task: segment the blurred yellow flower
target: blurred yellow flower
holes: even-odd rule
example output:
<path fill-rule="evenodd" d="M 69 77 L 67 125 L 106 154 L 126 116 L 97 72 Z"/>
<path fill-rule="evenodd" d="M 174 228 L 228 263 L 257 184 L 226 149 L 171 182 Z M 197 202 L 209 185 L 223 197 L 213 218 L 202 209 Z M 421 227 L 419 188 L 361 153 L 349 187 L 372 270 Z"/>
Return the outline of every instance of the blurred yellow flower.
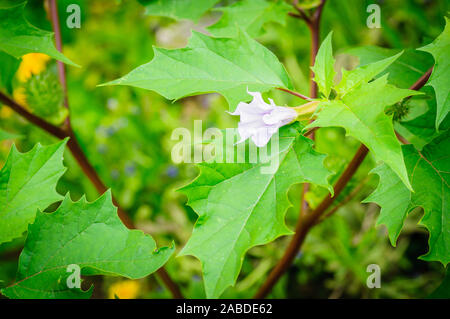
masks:
<path fill-rule="evenodd" d="M 19 104 L 23 106 L 27 106 L 27 101 L 26 97 L 25 88 L 21 87 L 17 88 L 13 91 L 13 99 Z"/>
<path fill-rule="evenodd" d="M 10 108 L 3 106 L 0 110 L 0 118 L 9 118 L 13 113 L 13 112 Z"/>
<path fill-rule="evenodd" d="M 22 60 L 18 69 L 17 74 L 18 80 L 21 82 L 26 82 L 33 74 L 36 75 L 40 73 L 45 70 L 47 62 L 51 59 L 48 55 L 40 53 L 30 53 L 22 56 Z"/>
<path fill-rule="evenodd" d="M 140 285 L 137 281 L 129 280 L 122 280 L 124 281 L 120 281 L 113 284 L 109 287 L 109 298 L 111 299 L 115 299 L 115 295 L 116 296 L 121 299 L 135 299 L 138 295 L 140 289 Z"/>

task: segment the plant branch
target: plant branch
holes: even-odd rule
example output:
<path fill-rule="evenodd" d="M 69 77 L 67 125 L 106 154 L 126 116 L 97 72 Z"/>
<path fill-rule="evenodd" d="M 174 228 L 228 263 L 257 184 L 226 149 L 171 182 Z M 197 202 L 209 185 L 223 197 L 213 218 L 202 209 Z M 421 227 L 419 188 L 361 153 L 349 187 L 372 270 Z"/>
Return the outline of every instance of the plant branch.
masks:
<path fill-rule="evenodd" d="M 305 22 L 310 23 L 310 19 L 304 10 L 299 6 L 299 2 L 298 0 L 294 0 L 292 5 L 293 5 L 296 10 L 297 10 L 299 14 L 297 16 L 305 21 Z"/>
<path fill-rule="evenodd" d="M 58 51 L 62 52 L 62 41 L 61 32 L 58 13 L 57 4 L 57 0 L 48 0 L 51 21 L 54 32 L 55 37 L 55 41 L 56 47 Z M 61 83 L 63 89 L 64 95 L 64 105 L 68 110 L 69 108 L 68 95 L 66 75 L 64 63 L 58 60 L 57 62 L 59 79 Z M 70 121 L 69 115 L 66 120 Z"/>
<path fill-rule="evenodd" d="M 319 6 L 314 11 L 311 16 L 308 16 L 304 10 L 299 6 L 298 0 L 294 0 L 292 4 L 294 8 L 298 11 L 298 14 L 290 12 L 289 15 L 300 19 L 304 20 L 308 27 L 310 31 L 311 35 L 310 66 L 313 67 L 317 53 L 319 48 L 320 42 L 320 23 L 323 10 L 326 0 L 322 0 Z M 317 98 L 317 84 L 313 81 L 314 75 L 313 71 L 310 68 L 310 94 L 312 98 Z"/>
<path fill-rule="evenodd" d="M 432 67 L 429 69 L 408 89 L 413 90 L 418 90 L 422 88 L 428 81 L 428 80 L 430 77 L 433 70 L 433 67 Z"/>
<path fill-rule="evenodd" d="M 315 23 L 320 23 L 321 16 L 323 11 L 323 8 L 326 2 L 326 0 L 321 0 L 321 2 L 319 6 L 317 8 L 313 14 L 313 21 L 317 22 Z"/>
<path fill-rule="evenodd" d="M 63 139 L 69 135 L 61 128 L 54 125 L 35 115 L 31 113 L 24 107 L 20 105 L 2 92 L 0 92 L 0 100 L 3 104 L 8 106 L 14 111 L 23 117 L 31 123 L 41 128 L 49 133 L 54 136 L 60 139 Z"/>
<path fill-rule="evenodd" d="M 350 180 L 368 153 L 368 149 L 362 144 L 337 182 L 334 187 L 334 198 L 329 193 L 316 209 L 300 218 L 299 219 L 296 226 L 295 233 L 282 258 L 271 272 L 266 280 L 253 298 L 265 298 L 288 268 L 289 268 L 298 252 L 311 228 L 315 226 L 325 211 L 329 208 L 336 198 L 342 191 Z M 431 68 L 409 88 L 412 90 L 418 90 L 426 84 L 432 72 L 432 68 Z"/>
<path fill-rule="evenodd" d="M 288 14 L 289 16 L 301 19 L 302 19 L 304 18 L 300 15 L 296 13 L 290 12 L 288 12 Z"/>
<path fill-rule="evenodd" d="M 312 15 L 312 17 L 309 22 L 307 20 L 307 24 L 310 30 L 311 35 L 310 66 L 311 67 L 314 65 L 317 53 L 319 49 L 320 41 L 320 23 L 323 10 L 326 0 L 322 0 L 320 4 L 316 9 Z M 313 98 L 317 98 L 318 88 L 316 82 L 312 79 L 314 79 L 314 73 L 310 67 L 310 94 Z"/>
<path fill-rule="evenodd" d="M 410 142 L 399 133 L 397 132 L 395 132 L 397 138 L 401 143 L 407 145 L 405 144 L 410 144 Z"/>
<path fill-rule="evenodd" d="M 306 137 L 307 137 L 314 133 L 319 127 L 314 127 L 310 129 L 303 135 Z"/>
<path fill-rule="evenodd" d="M 312 100 L 311 98 L 304 95 L 300 93 L 283 88 L 277 88 L 278 90 L 283 91 L 290 94 L 300 98 L 304 100 L 310 101 Z"/>

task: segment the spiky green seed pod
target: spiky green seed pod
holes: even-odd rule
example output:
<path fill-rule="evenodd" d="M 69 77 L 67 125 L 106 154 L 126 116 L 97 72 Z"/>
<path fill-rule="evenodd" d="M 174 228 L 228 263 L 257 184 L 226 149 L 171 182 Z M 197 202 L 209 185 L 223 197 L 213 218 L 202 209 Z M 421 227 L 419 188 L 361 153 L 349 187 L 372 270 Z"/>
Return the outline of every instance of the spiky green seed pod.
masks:
<path fill-rule="evenodd" d="M 410 108 L 407 102 L 403 101 L 390 106 L 386 111 L 387 116 L 388 115 L 392 115 L 394 121 L 399 121 L 403 119 L 409 114 Z"/>
<path fill-rule="evenodd" d="M 47 70 L 40 74 L 32 76 L 25 84 L 25 92 L 27 103 L 30 108 L 36 115 L 47 118 L 56 116 L 60 111 L 63 105 L 64 94 L 57 76 L 49 70 Z"/>

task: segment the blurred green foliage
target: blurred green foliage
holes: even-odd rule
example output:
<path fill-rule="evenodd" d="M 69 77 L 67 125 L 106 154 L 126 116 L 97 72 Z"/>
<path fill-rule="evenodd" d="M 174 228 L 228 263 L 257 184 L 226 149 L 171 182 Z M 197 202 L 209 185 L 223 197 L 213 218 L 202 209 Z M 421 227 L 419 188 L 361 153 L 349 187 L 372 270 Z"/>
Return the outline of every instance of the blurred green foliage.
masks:
<path fill-rule="evenodd" d="M 121 205 L 131 214 L 139 228 L 150 233 L 161 247 L 175 240 L 178 250 L 185 245 L 197 215 L 185 204 L 186 198 L 175 190 L 191 181 L 199 173 L 193 164 L 174 165 L 171 160 L 171 147 L 177 142 L 170 139 L 172 131 L 179 127 L 193 128 L 194 120 L 203 120 L 203 129 L 236 127 L 237 120 L 226 113 L 227 104 L 221 96 L 215 94 L 186 98 L 173 103 L 152 92 L 126 87 L 97 87 L 97 85 L 120 77 L 136 67 L 153 59 L 152 46 L 176 48 L 185 46 L 191 29 L 202 30 L 218 19 L 218 12 L 204 16 L 197 24 L 186 21 L 177 22 L 171 19 L 145 16 L 143 7 L 137 1 L 83 0 L 59 0 L 61 22 L 67 17 L 65 9 L 68 4 L 77 3 L 82 9 L 81 29 L 69 29 L 62 23 L 64 54 L 82 67 L 68 67 L 68 85 L 72 124 L 84 151 L 107 185 L 111 187 Z M 410 215 L 396 248 L 391 247 L 384 227 L 375 228 L 378 206 L 358 203 L 378 185 L 376 176 L 363 177 L 376 165 L 370 156 L 365 161 L 337 202 L 345 198 L 354 186 L 365 183 L 355 199 L 338 210 L 334 216 L 314 229 L 292 267 L 269 296 L 277 298 L 295 297 L 314 298 L 412 298 L 425 297 L 439 286 L 446 272 L 437 264 L 416 259 L 427 250 L 427 233 L 415 225 L 421 213 Z M 359 60 L 343 52 L 355 47 L 375 45 L 391 49 L 417 48 L 432 41 L 444 28 L 444 16 L 448 11 L 447 0 L 406 0 L 384 1 L 356 0 L 329 0 L 325 6 L 321 28 L 321 39 L 333 29 L 333 46 L 337 54 L 337 67 L 353 68 Z M 276 24 L 266 25 L 266 33 L 257 39 L 276 54 L 291 76 L 297 91 L 308 94 L 310 37 L 306 25 L 298 19 L 288 18 L 286 27 Z M 284 237 L 268 245 L 254 248 L 247 255 L 237 285 L 224 293 L 223 298 L 251 297 L 280 257 L 290 238 Z M 336 180 L 360 144 L 353 139 L 345 137 L 342 129 L 325 128 L 318 131 L 316 149 L 328 155 L 326 166 L 336 173 L 332 180 Z M 27 151 L 37 142 L 44 144 L 55 142 L 53 138 L 24 121 L 4 106 L 0 106 L 0 130 L 21 135 L 22 139 L 0 141 L 0 167 L 13 140 L 21 151 Z M 183 291 L 190 298 L 204 298 L 200 264 L 194 257 L 171 258 L 167 266 L 168 272 L 182 285 Z M 74 201 L 85 193 L 90 201 L 99 196 L 68 151 L 64 160 L 68 170 L 57 187 L 61 195 L 69 191 Z M 0 288 L 13 280 L 16 264 L 9 254 L 23 244 L 23 239 L 0 247 Z M 155 277 L 139 281 L 139 298 L 167 298 L 171 296 Z M 37 27 L 52 30 L 41 0 L 30 0 L 27 6 L 27 18 Z M 366 285 L 366 266 L 372 263 L 379 264 L 383 273 L 381 289 L 368 289 Z M 366 6 L 375 2 L 381 5 L 382 29 L 368 29 Z M 288 194 L 294 206 L 287 213 L 287 223 L 292 229 L 297 219 L 301 186 L 294 186 Z M 294 106 L 304 102 L 278 90 L 269 94 L 278 104 Z M 314 187 L 306 196 L 313 208 L 327 192 Z M 109 278 L 96 288 L 95 297 L 109 296 L 108 288 L 118 280 Z M 50 62 L 46 72 L 56 73 L 55 62 Z M 16 82 L 14 90 L 24 85 Z M 0 4 L 12 2 L 3 0 Z"/>

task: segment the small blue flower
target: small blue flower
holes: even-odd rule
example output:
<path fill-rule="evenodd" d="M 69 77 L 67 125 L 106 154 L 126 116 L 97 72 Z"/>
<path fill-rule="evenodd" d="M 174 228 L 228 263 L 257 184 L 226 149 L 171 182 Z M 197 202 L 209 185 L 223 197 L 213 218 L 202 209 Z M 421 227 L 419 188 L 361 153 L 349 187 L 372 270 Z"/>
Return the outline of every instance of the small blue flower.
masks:
<path fill-rule="evenodd" d="M 178 176 L 179 172 L 178 168 L 174 166 L 169 166 L 166 171 L 166 173 L 169 177 L 174 178 Z"/>

